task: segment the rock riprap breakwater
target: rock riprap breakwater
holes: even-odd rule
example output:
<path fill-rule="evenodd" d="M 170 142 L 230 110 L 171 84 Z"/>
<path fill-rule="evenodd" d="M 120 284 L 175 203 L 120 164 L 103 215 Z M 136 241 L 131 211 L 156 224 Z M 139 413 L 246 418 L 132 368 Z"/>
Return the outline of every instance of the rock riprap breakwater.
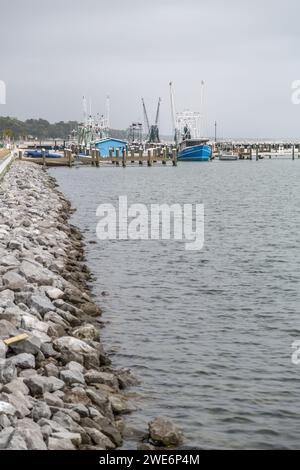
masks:
<path fill-rule="evenodd" d="M 83 247 L 79 231 L 67 222 L 72 210 L 69 203 L 56 188 L 55 182 L 41 167 L 22 162 L 15 162 L 0 184 L 0 419 L 0 449 L 18 450 L 113 449 L 122 446 L 123 414 L 130 411 L 131 406 L 122 390 L 134 380 L 129 371 L 112 369 L 100 341 L 101 310 L 93 301 L 87 285 L 89 273 L 84 261 Z"/>

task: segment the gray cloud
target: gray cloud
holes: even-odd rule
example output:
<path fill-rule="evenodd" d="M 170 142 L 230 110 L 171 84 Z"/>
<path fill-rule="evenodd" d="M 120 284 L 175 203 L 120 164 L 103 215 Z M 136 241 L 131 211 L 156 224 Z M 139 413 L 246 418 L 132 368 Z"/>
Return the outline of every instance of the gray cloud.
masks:
<path fill-rule="evenodd" d="M 201 79 L 206 81 L 206 109 L 207 131 L 212 135 L 214 119 L 218 121 L 222 135 L 245 136 L 297 137 L 300 107 L 291 104 L 291 81 L 300 78 L 298 51 L 300 46 L 298 21 L 300 6 L 296 0 L 279 1 L 275 0 L 154 0 L 150 2 L 146 0 L 1 0 L 0 56 L 1 60 L 0 78 L 7 83 L 7 105 L 0 107 L 1 114 L 24 117 L 44 117 L 50 120 L 81 119 L 81 98 L 83 94 L 91 97 L 94 111 L 103 111 L 107 92 L 111 95 L 111 117 L 113 127 L 125 128 L 133 120 L 142 119 L 141 96 L 145 97 L 150 116 L 154 117 L 158 96 L 162 96 L 161 131 L 167 134 L 171 130 L 168 82 L 172 79 L 175 85 L 177 108 L 199 109 Z"/>

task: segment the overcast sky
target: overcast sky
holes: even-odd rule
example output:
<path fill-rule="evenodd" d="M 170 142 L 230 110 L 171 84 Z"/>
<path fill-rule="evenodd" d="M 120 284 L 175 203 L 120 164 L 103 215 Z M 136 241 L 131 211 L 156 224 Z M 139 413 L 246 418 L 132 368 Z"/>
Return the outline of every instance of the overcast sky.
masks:
<path fill-rule="evenodd" d="M 224 136 L 273 137 L 300 137 L 300 107 L 291 103 L 291 82 L 300 78 L 300 0 L 43 0 L 0 0 L 0 80 L 5 80 L 7 87 L 7 105 L 0 105 L 0 115 L 12 115 L 22 119 L 30 117 L 42 117 L 52 121 L 82 119 L 82 95 L 91 96 L 93 111 L 104 112 L 106 94 L 111 95 L 111 125 L 115 128 L 125 128 L 133 121 L 142 119 L 141 96 L 145 99 L 150 119 L 154 120 L 158 97 L 162 96 L 161 121 L 161 133 L 171 133 L 171 123 L 168 82 L 172 80 L 175 88 L 177 109 L 200 110 L 200 81 L 205 80 L 205 101 L 207 133 L 213 135 L 213 122 L 218 121 L 219 133 Z"/>

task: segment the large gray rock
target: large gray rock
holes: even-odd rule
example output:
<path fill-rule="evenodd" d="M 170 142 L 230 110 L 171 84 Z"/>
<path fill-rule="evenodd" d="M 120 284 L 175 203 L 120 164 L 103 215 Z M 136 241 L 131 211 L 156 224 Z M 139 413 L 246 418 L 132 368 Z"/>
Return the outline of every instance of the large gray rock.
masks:
<path fill-rule="evenodd" d="M 57 288 L 53 287 L 51 288 L 47 288 L 45 292 L 46 292 L 46 294 L 50 299 L 51 300 L 57 300 L 63 297 L 64 293 L 63 291 Z"/>
<path fill-rule="evenodd" d="M 11 337 L 18 335 L 19 331 L 13 324 L 8 321 L 4 319 L 1 319 L 0 322 L 0 338 L 3 339 L 1 340 L 8 339 Z"/>
<path fill-rule="evenodd" d="M 159 445 L 166 446 L 175 446 L 179 445 L 182 441 L 183 437 L 182 433 L 172 420 L 166 417 L 158 417 L 149 423 L 149 433 L 150 439 Z"/>
<path fill-rule="evenodd" d="M 16 408 L 12 405 L 11 404 L 4 401 L 0 401 L 0 415 L 3 414 L 4 414 L 8 416 L 15 416 L 17 412 Z"/>
<path fill-rule="evenodd" d="M 12 405 L 16 410 L 16 414 L 17 418 L 23 418 L 29 415 L 31 406 L 27 396 L 26 398 L 20 391 L 16 391 L 13 393 L 8 393 L 10 394 L 2 393 L 2 398 Z"/>
<path fill-rule="evenodd" d="M 80 339 L 85 340 L 89 340 L 94 341 L 99 340 L 99 332 L 94 325 L 90 324 L 85 324 L 87 325 L 84 325 L 74 329 L 72 333 L 73 335 L 74 336 Z"/>
<path fill-rule="evenodd" d="M 49 437 L 48 444 L 48 450 L 61 451 L 72 450 L 76 450 L 76 446 L 72 443 L 71 439 L 63 439 L 59 437 L 53 438 L 55 437 Z"/>
<path fill-rule="evenodd" d="M 23 436 L 19 433 L 15 431 L 11 434 L 11 435 L 8 442 L 7 443 L 5 448 L 6 450 L 23 451 L 28 450 L 28 448 L 25 440 Z"/>
<path fill-rule="evenodd" d="M 99 354 L 96 349 L 93 348 L 87 344 L 83 341 L 73 337 L 65 336 L 54 341 L 54 347 L 62 354 L 62 358 L 66 364 L 67 362 L 73 361 L 77 362 L 83 365 L 87 368 L 95 367 L 99 366 Z"/>
<path fill-rule="evenodd" d="M 85 385 L 85 382 L 84 377 L 82 373 L 78 371 L 65 370 L 60 372 L 60 377 L 67 385 L 71 386 L 74 384 L 80 384 Z"/>
<path fill-rule="evenodd" d="M 31 296 L 30 306 L 42 315 L 43 315 L 52 310 L 53 306 L 50 300 L 44 295 L 40 294 L 36 294 Z"/>
<path fill-rule="evenodd" d="M 116 445 L 104 434 L 100 431 L 94 428 L 90 428 L 86 427 L 84 429 L 85 431 L 91 439 L 93 443 L 98 445 L 105 449 L 115 449 Z"/>
<path fill-rule="evenodd" d="M 10 345 L 10 349 L 14 351 L 15 353 L 20 354 L 24 353 L 28 354 L 35 355 L 35 356 L 40 352 L 42 343 L 40 339 L 35 336 L 31 335 L 27 338 L 27 339 L 13 343 Z"/>
<path fill-rule="evenodd" d="M 29 282 L 35 283 L 39 285 L 52 285 L 55 275 L 49 270 L 45 268 L 37 262 L 28 260 L 24 260 L 21 264 L 20 271 L 25 277 Z"/>
<path fill-rule="evenodd" d="M 22 353 L 12 357 L 11 360 L 14 364 L 17 367 L 21 369 L 34 369 L 35 367 L 35 357 L 33 354 L 27 353 Z"/>
<path fill-rule="evenodd" d="M 8 289 L 6 289 L 0 292 L 0 307 L 1 307 L 5 308 L 13 305 L 14 299 L 15 297 L 14 292 Z"/>
<path fill-rule="evenodd" d="M 78 447 L 81 443 L 82 440 L 81 437 L 80 433 L 74 433 L 67 431 L 61 431 L 53 434 L 52 436 L 54 439 L 69 440 L 71 441 L 73 445 Z"/>
<path fill-rule="evenodd" d="M 17 273 L 13 271 L 9 271 L 2 277 L 2 281 L 5 288 L 14 291 L 19 291 L 25 288 L 26 284 L 26 280 L 21 276 Z"/>
<path fill-rule="evenodd" d="M 118 389 L 118 381 L 114 374 L 110 373 L 102 372 L 94 370 L 91 370 L 86 373 L 84 377 L 88 385 L 89 384 L 104 384 L 109 386 L 115 389 Z"/>
<path fill-rule="evenodd" d="M 12 435 L 14 431 L 14 428 L 10 426 L 8 427 L 7 427 L 0 432 L 0 450 L 3 450 L 7 448 L 9 442 Z"/>
<path fill-rule="evenodd" d="M 29 450 L 47 450 L 40 427 L 40 426 L 30 419 L 29 418 L 25 418 L 17 421 L 16 427 L 16 431 L 19 435 L 23 437 Z"/>
<path fill-rule="evenodd" d="M 13 362 L 9 359 L 0 359 L 0 382 L 3 386 L 4 385 L 12 381 L 17 375 L 17 371 L 15 366 Z"/>
<path fill-rule="evenodd" d="M 8 348 L 5 343 L 1 340 L 0 341 L 0 359 L 5 359 L 6 357 L 6 355 Z"/>
<path fill-rule="evenodd" d="M 24 378 L 24 382 L 29 389 L 32 396 L 42 396 L 46 392 L 54 392 L 63 389 L 65 385 L 64 382 L 55 377 L 37 376 L 39 375 L 28 378 Z"/>
<path fill-rule="evenodd" d="M 45 392 L 44 395 L 43 399 L 45 400 L 45 403 L 51 407 L 59 408 L 63 408 L 64 407 L 64 403 L 63 400 L 53 393 Z"/>
<path fill-rule="evenodd" d="M 11 323 L 14 327 L 19 328 L 21 325 L 21 321 L 23 313 L 23 311 L 17 306 L 13 304 L 14 305 L 5 308 L 2 312 L 0 310 L 0 320 L 5 320 Z"/>
<path fill-rule="evenodd" d="M 46 403 L 42 401 L 37 401 L 33 407 L 32 412 L 32 417 L 35 422 L 38 422 L 41 418 L 50 419 L 51 415 L 51 412 L 49 407 Z"/>
<path fill-rule="evenodd" d="M 12 394 L 18 391 L 19 392 L 23 395 L 27 395 L 29 394 L 29 390 L 27 386 L 24 383 L 24 379 L 19 377 L 12 380 L 12 381 L 3 386 L 2 391 L 2 392 L 7 393 L 12 393 Z"/>

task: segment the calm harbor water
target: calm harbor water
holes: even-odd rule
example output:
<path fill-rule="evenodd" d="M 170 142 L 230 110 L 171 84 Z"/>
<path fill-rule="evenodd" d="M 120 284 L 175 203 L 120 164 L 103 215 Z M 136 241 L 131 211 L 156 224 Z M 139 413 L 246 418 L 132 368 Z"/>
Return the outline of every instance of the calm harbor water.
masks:
<path fill-rule="evenodd" d="M 85 234 L 88 263 L 96 277 L 94 292 L 104 309 L 103 319 L 109 322 L 102 334 L 107 350 L 112 349 L 112 361 L 118 367 L 131 368 L 143 381 L 137 389 L 141 396 L 136 402 L 138 409 L 126 421 L 137 429 L 146 430 L 148 421 L 156 415 L 169 415 L 183 428 L 187 445 L 196 448 L 260 448 L 298 448 L 300 439 L 300 367 L 291 364 L 292 343 L 300 338 L 299 286 L 300 276 L 299 234 L 300 230 L 300 161 L 269 161 L 221 162 L 181 164 L 176 168 L 153 167 L 52 169 L 51 174 L 57 178 L 60 188 L 78 209 L 72 220 Z M 183 243 L 174 241 L 96 241 L 96 206 L 102 202 L 117 203 L 119 195 L 128 195 L 128 203 L 205 203 L 205 246 L 202 251 L 186 252 Z M 134 449 L 137 445 L 129 440 L 126 445 Z M 101 291 L 109 291 L 109 297 L 101 297 Z"/>

